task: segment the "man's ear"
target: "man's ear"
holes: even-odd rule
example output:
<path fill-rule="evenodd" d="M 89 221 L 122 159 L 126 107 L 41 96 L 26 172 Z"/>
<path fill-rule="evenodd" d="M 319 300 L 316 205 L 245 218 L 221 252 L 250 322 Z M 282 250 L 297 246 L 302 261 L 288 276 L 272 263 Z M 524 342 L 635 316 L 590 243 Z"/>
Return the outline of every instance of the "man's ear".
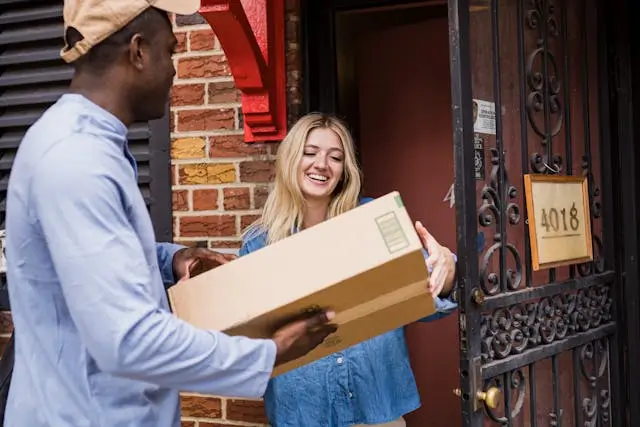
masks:
<path fill-rule="evenodd" d="M 129 45 L 129 58 L 130 62 L 138 71 L 142 71 L 144 67 L 144 55 L 142 47 L 142 36 L 139 34 L 135 34 L 131 39 Z"/>

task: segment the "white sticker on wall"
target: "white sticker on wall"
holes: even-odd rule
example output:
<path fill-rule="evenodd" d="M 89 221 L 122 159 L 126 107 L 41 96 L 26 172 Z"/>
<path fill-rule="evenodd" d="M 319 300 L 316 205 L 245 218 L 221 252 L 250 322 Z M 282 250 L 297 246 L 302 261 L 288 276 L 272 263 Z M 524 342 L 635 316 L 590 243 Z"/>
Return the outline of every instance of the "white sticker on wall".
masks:
<path fill-rule="evenodd" d="M 496 135 L 496 122 L 495 103 L 483 100 L 473 99 L 473 110 L 474 132 L 477 133 Z"/>

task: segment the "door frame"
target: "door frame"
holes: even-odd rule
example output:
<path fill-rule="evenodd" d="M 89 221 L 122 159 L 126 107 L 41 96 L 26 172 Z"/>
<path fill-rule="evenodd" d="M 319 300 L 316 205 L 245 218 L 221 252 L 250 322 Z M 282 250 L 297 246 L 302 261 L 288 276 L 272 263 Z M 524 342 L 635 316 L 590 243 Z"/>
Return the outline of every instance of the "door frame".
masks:
<path fill-rule="evenodd" d="M 633 100 L 640 105 L 640 90 L 632 91 L 633 87 L 640 88 L 640 43 L 637 39 L 640 33 L 635 25 L 633 35 L 629 29 L 631 0 L 620 0 L 608 3 L 602 21 L 606 36 L 599 40 L 599 91 L 601 114 L 601 146 L 602 186 L 608 190 L 604 192 L 605 209 L 612 208 L 613 212 L 609 212 L 604 231 L 614 242 L 607 247 L 609 267 L 616 271 L 616 285 L 613 290 L 615 320 L 617 327 L 612 339 L 611 360 L 617 360 L 611 366 L 612 425 L 640 426 L 640 389 L 631 387 L 631 378 L 640 378 L 640 303 L 638 249 L 640 245 L 640 209 L 638 205 L 640 186 L 635 184 L 640 177 L 636 164 L 640 161 L 640 136 L 636 130 L 636 123 L 640 123 L 640 109 L 633 111 Z M 477 228 L 475 183 L 474 179 L 472 89 L 471 81 L 469 0 L 449 0 L 452 109 L 453 113 L 455 178 L 459 184 L 455 189 L 458 238 L 458 253 L 459 301 L 470 301 L 478 274 L 478 255 L 474 243 Z M 480 348 L 480 318 L 467 319 L 464 304 L 459 305 L 461 336 L 460 350 L 461 388 L 468 391 L 474 388 L 468 369 L 474 362 L 466 359 L 469 348 Z M 462 399 L 463 424 L 472 418 L 472 404 Z M 633 56 L 630 52 L 632 36 L 636 37 Z"/>
<path fill-rule="evenodd" d="M 611 378 L 618 378 L 619 388 L 612 391 L 612 415 L 614 423 L 627 419 L 629 426 L 640 425 L 640 389 L 630 387 L 630 378 L 640 378 L 640 252 L 640 183 L 640 167 L 640 132 L 635 124 L 640 124 L 640 108 L 634 109 L 633 104 L 640 106 L 640 26 L 630 24 L 631 18 L 640 12 L 640 4 L 636 5 L 630 0 L 618 0 L 609 3 L 603 21 L 607 36 L 600 40 L 599 96 L 607 102 L 601 102 L 606 120 L 601 123 L 602 133 L 601 170 L 611 169 L 614 173 L 602 173 L 602 187 L 612 191 L 604 191 L 604 207 L 613 209 L 603 231 L 615 241 L 609 248 L 608 258 L 616 272 L 618 285 L 615 290 L 617 331 L 612 340 L 620 345 L 610 353 L 618 362 L 610 366 L 619 368 L 619 372 L 611 372 Z M 476 245 L 477 218 L 473 150 L 464 147 L 473 147 L 473 124 L 471 78 L 469 16 L 469 0 L 448 0 L 449 20 L 454 163 L 456 180 L 456 204 L 458 271 L 460 286 L 458 298 L 461 302 L 472 297 L 468 294 L 475 284 L 468 278 L 477 278 L 479 273 Z M 338 86 L 336 68 L 335 11 L 374 7 L 398 4 L 392 0 L 300 0 L 303 97 L 303 113 L 314 111 L 337 114 Z M 478 345 L 480 323 L 465 323 L 468 341 L 461 341 L 461 347 Z M 461 358 L 461 370 L 469 366 L 469 361 Z M 462 402 L 463 419 L 470 406 Z M 460 307 L 460 318 L 465 319 L 464 310 Z M 421 0 L 405 0 L 405 4 L 417 2 Z"/>

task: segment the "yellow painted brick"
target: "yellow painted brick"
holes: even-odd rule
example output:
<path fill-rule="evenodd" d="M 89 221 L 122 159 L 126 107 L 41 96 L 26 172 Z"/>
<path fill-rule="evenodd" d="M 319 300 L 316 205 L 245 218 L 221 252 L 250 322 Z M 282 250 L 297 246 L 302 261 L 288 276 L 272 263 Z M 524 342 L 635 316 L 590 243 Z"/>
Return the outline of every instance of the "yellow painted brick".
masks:
<path fill-rule="evenodd" d="M 230 163 L 216 164 L 206 164 L 194 164 L 180 165 L 179 174 L 179 180 L 180 184 L 216 184 L 231 183 L 236 181 L 236 173 L 234 165 Z"/>
<path fill-rule="evenodd" d="M 205 158 L 205 141 L 201 138 L 182 138 L 173 141 L 171 147 L 171 157 L 174 159 L 184 159 Z"/>

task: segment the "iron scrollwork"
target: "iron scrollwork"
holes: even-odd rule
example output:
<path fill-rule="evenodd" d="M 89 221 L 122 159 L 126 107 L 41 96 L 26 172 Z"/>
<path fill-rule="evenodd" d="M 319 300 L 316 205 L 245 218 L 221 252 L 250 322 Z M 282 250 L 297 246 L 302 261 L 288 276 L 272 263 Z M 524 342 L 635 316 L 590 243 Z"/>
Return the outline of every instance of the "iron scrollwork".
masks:
<path fill-rule="evenodd" d="M 587 176 L 590 200 L 590 209 L 592 224 L 601 218 L 601 212 L 600 189 L 597 184 L 594 174 L 591 168 L 590 159 L 588 155 L 582 156 L 582 166 L 583 176 Z M 587 276 L 605 271 L 605 263 L 602 238 L 594 233 L 592 233 L 593 248 L 594 256 L 594 262 L 579 264 L 577 267 L 577 271 L 580 276 Z"/>
<path fill-rule="evenodd" d="M 509 398 L 509 408 L 504 408 L 504 414 L 509 413 L 511 417 L 501 416 L 497 415 L 495 411 L 485 405 L 485 410 L 488 417 L 493 421 L 502 425 L 507 425 L 510 419 L 516 419 L 518 415 L 522 412 L 527 394 L 526 386 L 527 380 L 521 368 L 510 372 L 502 377 L 504 378 L 496 377 L 486 382 L 485 388 L 496 387 L 500 390 L 503 395 L 509 394 L 511 396 L 515 395 L 515 398 Z M 508 404 L 503 399 L 504 405 Z"/>
<path fill-rule="evenodd" d="M 606 337 L 586 344 L 579 349 L 579 370 L 582 376 L 588 385 L 587 396 L 582 399 L 583 427 L 594 427 L 597 425 L 610 425 L 610 406 L 611 402 L 608 383 L 602 385 L 602 379 L 606 380 L 608 376 L 608 364 L 609 358 L 608 343 Z M 603 389 L 598 387 L 604 385 Z"/>
<path fill-rule="evenodd" d="M 558 78 L 558 65 L 554 54 L 549 47 L 549 41 L 560 36 L 558 21 L 554 15 L 555 7 L 553 0 L 528 0 L 529 8 L 526 12 L 525 21 L 528 28 L 538 32 L 535 49 L 527 56 L 525 72 L 528 92 L 526 102 L 527 119 L 531 128 L 541 139 L 543 154 L 536 152 L 531 155 L 530 163 L 533 170 L 538 173 L 559 173 L 563 167 L 562 157 L 558 154 L 552 154 L 552 140 L 562 131 L 563 121 L 563 110 L 560 98 L 561 84 Z M 544 118 L 544 125 L 540 126 L 538 119 L 540 112 Z"/>
<path fill-rule="evenodd" d="M 478 212 L 478 222 L 483 227 L 488 227 L 492 225 L 495 227 L 494 242 L 485 253 L 480 270 L 480 286 L 486 295 L 497 295 L 501 290 L 500 284 L 502 279 L 501 274 L 491 270 L 493 256 L 503 250 L 503 241 L 507 238 L 500 232 L 503 220 L 512 226 L 520 223 L 520 209 L 515 201 L 517 194 L 517 188 L 509 183 L 506 168 L 501 164 L 499 152 L 496 148 L 491 148 L 491 158 L 492 167 L 489 185 L 484 186 L 481 195 L 483 203 Z M 522 258 L 514 245 L 505 241 L 504 248 L 514 261 L 515 269 L 507 268 L 505 280 L 507 289 L 511 291 L 519 289 L 522 282 Z M 502 187 L 502 194 L 499 193 Z"/>
<path fill-rule="evenodd" d="M 583 289 L 576 292 L 556 295 L 525 303 L 499 308 L 490 313 L 483 315 L 481 322 L 482 351 L 482 362 L 486 363 L 521 354 L 532 348 L 563 340 L 575 334 L 586 332 L 612 321 L 612 298 L 609 284 Z"/>

